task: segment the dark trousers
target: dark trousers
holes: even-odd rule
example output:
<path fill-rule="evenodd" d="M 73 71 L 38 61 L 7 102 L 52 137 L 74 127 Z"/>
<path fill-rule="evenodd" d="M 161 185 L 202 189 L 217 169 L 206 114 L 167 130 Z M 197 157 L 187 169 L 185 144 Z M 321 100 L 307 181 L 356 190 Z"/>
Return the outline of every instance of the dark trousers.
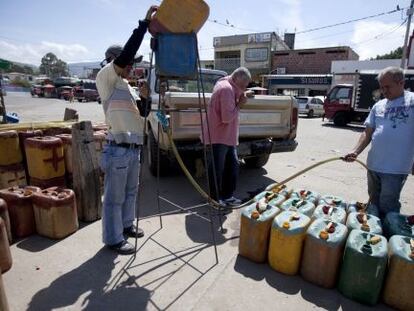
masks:
<path fill-rule="evenodd" d="M 214 162 L 215 175 L 213 169 L 213 164 L 211 160 L 211 155 L 209 158 L 209 182 L 211 194 L 211 197 L 216 200 L 223 199 L 227 199 L 233 196 L 236 186 L 238 176 L 239 168 L 239 163 L 237 153 L 237 148 L 234 146 L 229 146 L 222 144 L 212 144 L 212 150 Z M 215 182 L 214 177 L 216 177 L 217 185 L 218 195 L 217 195 Z"/>

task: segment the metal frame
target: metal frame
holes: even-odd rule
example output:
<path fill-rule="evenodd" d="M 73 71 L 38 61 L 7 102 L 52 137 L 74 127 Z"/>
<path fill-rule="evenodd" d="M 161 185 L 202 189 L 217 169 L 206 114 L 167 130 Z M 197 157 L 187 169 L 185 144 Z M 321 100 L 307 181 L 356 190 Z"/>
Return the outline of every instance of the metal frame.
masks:
<path fill-rule="evenodd" d="M 214 248 L 215 262 L 207 271 L 219 263 L 217 245 L 214 229 L 212 208 L 213 209 L 211 202 L 184 207 L 160 195 L 160 146 L 158 143 L 157 150 L 157 203 L 158 213 L 148 216 L 139 218 L 139 204 L 136 213 L 136 225 L 138 229 L 139 220 L 151 218 L 159 216 L 160 228 L 155 232 L 149 238 L 166 250 L 172 255 L 182 260 L 175 252 L 163 246 L 152 237 L 158 232 L 164 228 L 163 224 L 162 217 L 167 215 L 184 212 L 191 212 L 187 215 L 194 215 L 210 224 L 212 243 Z M 198 69 L 196 78 L 197 82 L 199 109 L 201 125 L 201 131 L 204 136 L 203 117 L 203 113 L 207 113 L 207 108 L 203 82 L 200 72 L 201 68 L 198 47 L 197 50 L 196 60 Z M 206 170 L 206 177 L 209 196 L 211 196 L 211 192 L 209 180 L 208 161 L 207 156 L 211 155 L 211 162 L 213 167 L 214 181 L 216 193 L 218 193 L 217 181 L 215 171 L 215 166 L 212 151 L 209 154 L 204 144 L 204 163 Z M 165 93 L 160 91 L 157 111 L 161 112 L 165 115 L 166 110 L 164 103 L 164 97 Z M 175 207 L 174 211 L 162 212 L 160 205 L 161 201 Z M 151 86 L 151 76 L 153 65 L 153 58 L 154 52 L 151 52 L 148 84 Z M 217 213 L 219 220 L 221 232 L 224 232 L 222 219 L 222 215 L 223 210 L 220 206 Z M 202 207 L 208 207 L 208 217 L 201 216 L 196 210 Z M 141 167 L 139 177 L 139 181 L 141 184 L 142 176 L 143 154 L 143 147 L 140 151 L 140 159 Z M 159 143 L 160 133 L 163 130 L 160 123 L 158 123 L 157 140 Z M 183 262 L 201 274 L 200 278 L 205 274 L 192 266 L 188 261 Z M 133 257 L 135 258 L 137 252 L 138 238 L 135 238 L 135 251 Z M 210 134 L 208 123 L 208 119 L 206 118 L 208 133 L 209 138 Z M 170 77 L 162 77 L 160 81 L 166 81 Z M 185 111 L 185 109 L 177 109 L 173 111 Z M 139 187 L 139 195 L 141 192 L 141 187 Z M 145 116 L 145 124 L 148 122 Z M 138 195 L 138 200 L 142 196 Z"/>

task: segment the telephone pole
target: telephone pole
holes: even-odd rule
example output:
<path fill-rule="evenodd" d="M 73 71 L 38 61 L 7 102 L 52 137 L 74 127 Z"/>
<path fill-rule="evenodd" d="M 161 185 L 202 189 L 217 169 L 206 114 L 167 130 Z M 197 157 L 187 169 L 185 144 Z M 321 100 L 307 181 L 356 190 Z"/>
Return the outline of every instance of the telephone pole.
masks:
<path fill-rule="evenodd" d="M 413 14 L 414 8 L 413 10 L 414 4 L 414 0 L 411 0 L 410 8 L 408 9 L 407 14 L 408 15 L 407 22 L 406 32 L 404 42 L 402 53 L 401 63 L 400 67 L 403 69 L 407 68 L 406 67 L 407 47 L 408 42 L 408 38 L 410 30 L 411 19 Z"/>

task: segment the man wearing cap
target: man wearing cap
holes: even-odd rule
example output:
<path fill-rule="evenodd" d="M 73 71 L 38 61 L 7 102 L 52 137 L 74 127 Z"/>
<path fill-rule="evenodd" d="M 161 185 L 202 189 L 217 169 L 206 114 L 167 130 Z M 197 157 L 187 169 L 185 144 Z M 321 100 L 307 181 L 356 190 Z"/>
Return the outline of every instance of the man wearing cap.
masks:
<path fill-rule="evenodd" d="M 105 174 L 103 212 L 102 211 L 103 243 L 120 254 L 134 254 L 134 247 L 126 239 L 130 237 L 142 237 L 144 232 L 134 226 L 136 197 L 138 191 L 140 164 L 140 153 L 144 140 L 144 119 L 150 111 L 149 87 L 145 84 L 140 86 L 140 96 L 136 95 L 126 79 L 129 76 L 133 63 L 142 61 L 142 56 L 134 58 L 146 32 L 153 13 L 158 9 L 153 5 L 147 12 L 145 20 L 139 22 L 139 27 L 134 30 L 131 36 L 123 48 L 117 45 L 110 46 L 105 53 L 105 59 L 101 64 L 107 63 L 97 74 L 96 83 L 104 111 L 106 122 L 109 127 L 107 139 L 108 143 L 102 152 L 101 167 Z"/>

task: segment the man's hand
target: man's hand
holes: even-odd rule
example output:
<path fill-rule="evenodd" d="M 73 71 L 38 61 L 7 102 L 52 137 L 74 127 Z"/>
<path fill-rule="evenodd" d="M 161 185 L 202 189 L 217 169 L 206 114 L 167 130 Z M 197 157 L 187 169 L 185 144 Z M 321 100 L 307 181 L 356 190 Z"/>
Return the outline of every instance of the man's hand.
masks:
<path fill-rule="evenodd" d="M 247 98 L 245 94 L 243 93 L 239 98 L 238 104 L 237 104 L 240 109 L 246 104 L 247 100 Z"/>
<path fill-rule="evenodd" d="M 142 79 L 138 81 L 138 88 L 140 95 L 140 97 L 147 99 L 150 95 L 150 91 L 149 86 L 146 80 Z"/>
<path fill-rule="evenodd" d="M 357 159 L 358 155 L 356 152 L 353 152 L 349 153 L 344 156 L 343 155 L 343 160 L 347 162 L 353 162 Z"/>
<path fill-rule="evenodd" d="M 156 5 L 152 6 L 151 6 L 147 12 L 145 19 L 145 20 L 150 21 L 151 21 L 153 13 L 157 11 L 158 10 L 158 6 L 154 6 Z"/>

